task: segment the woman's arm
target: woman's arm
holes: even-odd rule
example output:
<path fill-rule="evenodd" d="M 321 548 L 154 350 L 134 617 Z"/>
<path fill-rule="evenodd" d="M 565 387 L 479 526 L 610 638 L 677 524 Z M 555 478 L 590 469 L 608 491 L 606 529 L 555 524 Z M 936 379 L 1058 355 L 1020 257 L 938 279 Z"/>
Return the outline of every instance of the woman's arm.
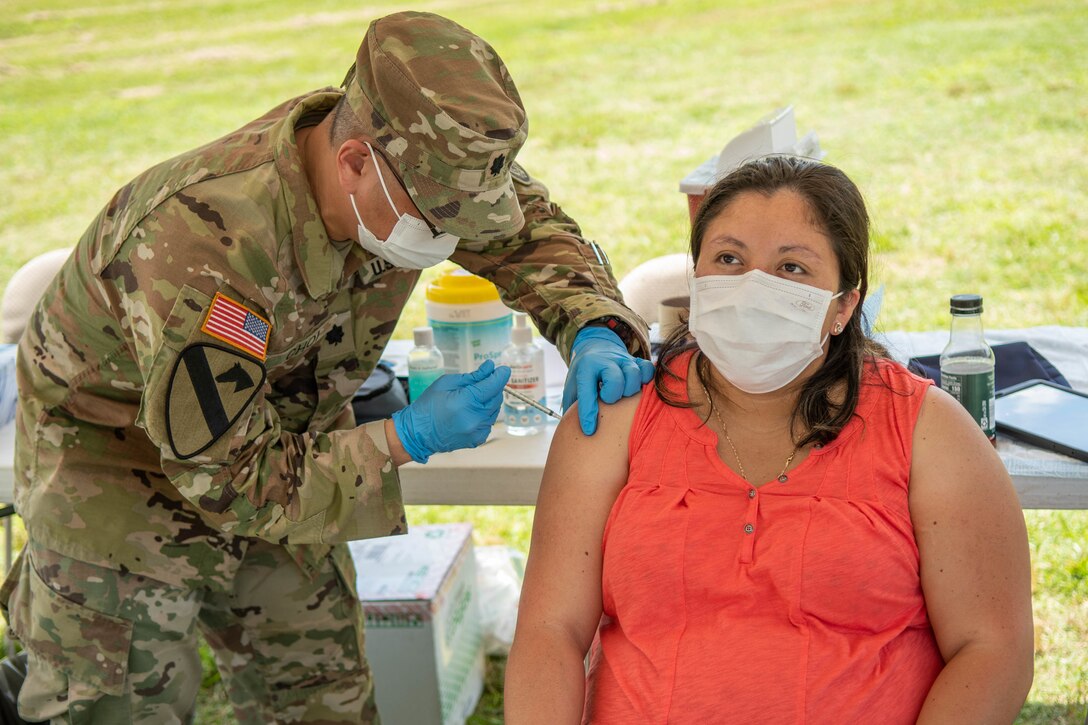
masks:
<path fill-rule="evenodd" d="M 991 723 L 1013 721 L 1024 703 L 1033 678 L 1033 634 L 1031 604 L 1029 551 L 1022 511 L 1008 475 L 997 453 L 961 405 L 940 389 L 929 388 L 915 431 L 910 488 L 910 510 L 921 559 L 921 581 L 930 620 L 946 665 L 931 688 L 918 722 Z"/>
<path fill-rule="evenodd" d="M 640 394 L 611 405 L 601 405 L 598 430 L 591 438 L 581 434 L 575 405 L 563 417 L 553 439 L 538 496 L 530 550 L 520 602 L 515 635 L 506 670 L 504 700 L 506 722 L 510 725 L 529 723 L 580 723 L 583 709 L 585 677 L 584 659 L 601 617 L 602 534 L 612 506 L 628 475 L 628 437 Z"/>

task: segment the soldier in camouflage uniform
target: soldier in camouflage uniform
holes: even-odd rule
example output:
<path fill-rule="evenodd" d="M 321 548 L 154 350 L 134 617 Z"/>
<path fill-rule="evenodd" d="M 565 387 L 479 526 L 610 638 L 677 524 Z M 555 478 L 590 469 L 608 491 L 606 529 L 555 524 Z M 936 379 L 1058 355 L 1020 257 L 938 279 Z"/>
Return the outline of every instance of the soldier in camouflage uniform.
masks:
<path fill-rule="evenodd" d="M 498 412 L 503 368 L 447 378 L 444 397 L 478 403 L 479 431 L 442 439 L 459 421 L 446 417 L 429 434 L 414 400 L 401 418 L 354 427 L 349 400 L 379 359 L 420 272 L 392 246 L 397 224 L 426 224 L 442 256 L 497 283 L 508 305 L 527 312 L 581 374 L 574 389 L 595 413 L 598 382 L 604 399 L 634 392 L 646 377 L 645 324 L 623 305 L 606 260 L 514 160 L 528 129 L 520 99 L 502 61 L 486 42 L 438 15 L 402 12 L 371 23 L 345 84 L 290 100 L 232 134 L 146 171 L 118 192 L 92 224 L 34 312 L 18 353 L 20 399 L 15 466 L 17 505 L 30 540 L 0 593 L 12 628 L 29 652 L 29 675 L 19 697 L 24 718 L 60 722 L 183 722 L 190 719 L 200 678 L 197 629 L 212 647 L 240 722 L 377 722 L 348 540 L 403 533 L 406 526 L 396 466 L 414 457 L 481 442 Z M 443 397 L 426 413 L 441 418 Z"/>

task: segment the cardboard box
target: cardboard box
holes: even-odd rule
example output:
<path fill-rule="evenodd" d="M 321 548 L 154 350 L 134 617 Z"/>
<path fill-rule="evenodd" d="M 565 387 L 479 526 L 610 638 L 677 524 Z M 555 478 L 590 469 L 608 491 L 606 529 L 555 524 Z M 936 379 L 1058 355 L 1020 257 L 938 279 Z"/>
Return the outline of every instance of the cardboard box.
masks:
<path fill-rule="evenodd" d="M 474 710 L 482 692 L 484 675 L 484 653 L 470 524 L 416 525 L 407 535 L 353 542 L 349 545 L 356 565 L 358 589 L 366 619 L 366 653 L 374 674 L 378 710 L 384 725 L 446 725 L 463 722 Z"/>
<path fill-rule="evenodd" d="M 699 206 L 711 186 L 724 176 L 747 160 L 770 154 L 788 154 L 809 157 L 820 161 L 826 155 L 820 147 L 816 134 L 811 131 L 799 139 L 797 135 L 793 107 L 790 105 L 779 109 L 761 119 L 757 124 L 729 141 L 720 153 L 707 159 L 681 180 L 679 188 L 687 197 L 690 218 L 693 222 Z"/>

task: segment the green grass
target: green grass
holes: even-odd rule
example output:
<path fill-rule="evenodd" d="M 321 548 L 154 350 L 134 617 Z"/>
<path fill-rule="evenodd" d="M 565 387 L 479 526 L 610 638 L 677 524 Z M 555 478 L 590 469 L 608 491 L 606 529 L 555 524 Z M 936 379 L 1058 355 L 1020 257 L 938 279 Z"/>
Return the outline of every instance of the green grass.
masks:
<path fill-rule="evenodd" d="M 776 107 L 793 102 L 800 132 L 815 129 L 829 158 L 856 179 L 871 207 L 876 255 L 875 281 L 888 285 L 880 323 L 886 329 L 924 330 L 945 327 L 949 294 L 978 290 L 986 296 L 986 324 L 993 328 L 1047 324 L 1088 325 L 1088 19 L 1083 0 L 937 0 L 776 2 L 697 0 L 554 0 L 546 4 L 448 0 L 415 5 L 444 13 L 487 38 L 508 63 L 531 116 L 531 136 L 519 160 L 548 183 L 555 197 L 610 254 L 619 277 L 647 258 L 685 248 L 688 222 L 678 180 L 733 136 Z M 43 250 L 72 245 L 117 187 L 152 163 L 219 136 L 294 94 L 340 82 L 369 19 L 398 5 L 327 0 L 303 5 L 287 0 L 132 3 L 128 0 L 5 0 L 0 30 L 0 288 L 22 263 Z M 1088 702 L 1088 512 L 1027 512 L 1036 576 L 1035 606 L 1042 637 L 1034 685 L 1021 721 L 1082 723 Z M 526 549 L 531 509 L 420 507 L 412 510 L 413 521 L 472 520 L 480 542 L 504 541 Z M 501 722 L 501 660 L 496 662 L 478 722 Z M 230 722 L 214 688 L 203 698 L 200 723 Z M 423 319 L 421 294 L 410 306 L 396 334 L 402 338 Z"/>

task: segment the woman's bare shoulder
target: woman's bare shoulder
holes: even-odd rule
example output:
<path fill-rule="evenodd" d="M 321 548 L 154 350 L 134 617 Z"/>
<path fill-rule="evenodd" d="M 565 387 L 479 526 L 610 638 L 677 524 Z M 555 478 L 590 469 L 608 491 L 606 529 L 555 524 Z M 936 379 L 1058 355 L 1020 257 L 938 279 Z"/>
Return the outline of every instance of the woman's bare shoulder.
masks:
<path fill-rule="evenodd" d="M 558 495 L 569 489 L 579 496 L 600 495 L 607 500 L 614 498 L 626 481 L 628 470 L 628 440 L 642 392 L 612 404 L 600 404 L 597 430 L 590 437 L 583 433 L 579 422 L 577 403 L 566 411 L 555 432 L 549 453 L 542 487 Z"/>
<path fill-rule="evenodd" d="M 598 410 L 597 429 L 593 435 L 587 436 L 582 432 L 578 417 L 578 404 L 576 403 L 564 413 L 563 417 L 558 425 L 552 445 L 553 452 L 558 441 L 573 449 L 586 450 L 608 450 L 621 443 L 626 450 L 628 439 L 638 407 L 644 394 L 641 390 L 633 396 L 622 398 L 614 404 L 600 402 Z"/>

